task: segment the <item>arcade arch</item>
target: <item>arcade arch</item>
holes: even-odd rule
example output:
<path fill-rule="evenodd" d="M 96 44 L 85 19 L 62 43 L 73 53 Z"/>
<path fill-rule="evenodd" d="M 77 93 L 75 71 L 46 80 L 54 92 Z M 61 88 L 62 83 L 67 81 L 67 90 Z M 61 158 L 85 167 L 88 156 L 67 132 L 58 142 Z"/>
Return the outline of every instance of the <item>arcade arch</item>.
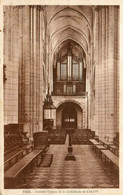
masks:
<path fill-rule="evenodd" d="M 72 127 L 72 124 L 74 128 L 81 129 L 83 128 L 83 111 L 81 107 L 77 104 L 73 102 L 65 102 L 61 104 L 57 107 L 56 112 L 56 127 L 57 129 L 66 128 Z"/>

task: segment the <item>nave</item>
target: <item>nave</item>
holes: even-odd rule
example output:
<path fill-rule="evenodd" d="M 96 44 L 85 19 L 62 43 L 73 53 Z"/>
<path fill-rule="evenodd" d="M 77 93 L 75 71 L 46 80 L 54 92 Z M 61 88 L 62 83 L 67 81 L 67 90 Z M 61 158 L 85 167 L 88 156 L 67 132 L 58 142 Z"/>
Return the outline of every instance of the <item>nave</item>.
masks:
<path fill-rule="evenodd" d="M 119 26 L 120 6 L 110 5 L 106 6 L 94 5 L 25 5 L 21 6 L 17 5 L 5 5 L 3 8 L 3 35 L 4 39 L 3 50 L 3 74 L 4 122 L 4 189 L 13 189 L 54 188 L 119 188 L 119 136 L 120 132 L 119 121 L 119 102 L 120 98 L 119 87 L 119 54 L 120 50 L 119 43 Z M 51 157 L 52 160 L 48 167 L 43 167 L 42 165 L 46 159 Z M 67 155 L 72 153 L 73 149 L 73 156 Z"/>
<path fill-rule="evenodd" d="M 19 185 L 15 187 L 17 188 L 28 189 L 47 188 L 45 189 L 52 188 L 62 189 L 73 188 L 118 188 L 118 175 L 112 172 L 109 168 L 105 166 L 95 153 L 95 152 L 90 149 L 89 145 L 74 145 L 73 148 L 73 153 L 76 157 L 76 161 L 66 161 L 64 160 L 67 153 L 67 142 L 63 145 L 51 145 L 50 148 L 47 153 L 49 154 L 53 154 L 53 159 L 52 163 L 50 167 L 34 167 L 34 169 L 32 173 L 28 173 L 26 176 L 26 183 L 18 184 Z"/>

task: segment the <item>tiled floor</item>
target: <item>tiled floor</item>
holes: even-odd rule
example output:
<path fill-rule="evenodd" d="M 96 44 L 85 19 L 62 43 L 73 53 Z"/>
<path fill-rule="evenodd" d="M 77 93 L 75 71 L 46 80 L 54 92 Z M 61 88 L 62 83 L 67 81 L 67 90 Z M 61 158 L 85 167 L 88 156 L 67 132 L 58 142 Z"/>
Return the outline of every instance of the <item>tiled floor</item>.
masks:
<path fill-rule="evenodd" d="M 74 145 L 73 148 L 73 152 L 76 157 L 76 161 L 66 161 L 64 160 L 67 153 L 67 145 L 51 145 L 49 150 L 48 153 L 53 154 L 53 161 L 50 167 L 35 167 L 33 171 L 33 173 L 28 173 L 26 177 L 26 185 L 24 186 L 19 186 L 19 188 L 51 188 L 118 188 L 118 176 L 114 175 L 110 170 L 103 165 L 101 161 L 96 155 L 89 147 L 88 145 Z"/>

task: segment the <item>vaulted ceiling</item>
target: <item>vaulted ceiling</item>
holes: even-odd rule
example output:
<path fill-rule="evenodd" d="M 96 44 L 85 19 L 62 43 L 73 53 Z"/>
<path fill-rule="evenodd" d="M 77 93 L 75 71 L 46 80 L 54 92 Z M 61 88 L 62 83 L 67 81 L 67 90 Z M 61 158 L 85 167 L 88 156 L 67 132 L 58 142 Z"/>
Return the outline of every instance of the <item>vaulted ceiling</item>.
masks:
<path fill-rule="evenodd" d="M 47 9 L 47 19 L 48 31 L 50 43 L 50 45 L 52 53 L 53 54 L 61 48 L 61 44 L 63 47 L 63 43 L 66 43 L 66 40 L 71 40 L 79 44 L 83 51 L 87 54 L 89 49 L 92 37 L 93 19 L 93 14 L 92 7 L 90 6 L 48 6 Z"/>

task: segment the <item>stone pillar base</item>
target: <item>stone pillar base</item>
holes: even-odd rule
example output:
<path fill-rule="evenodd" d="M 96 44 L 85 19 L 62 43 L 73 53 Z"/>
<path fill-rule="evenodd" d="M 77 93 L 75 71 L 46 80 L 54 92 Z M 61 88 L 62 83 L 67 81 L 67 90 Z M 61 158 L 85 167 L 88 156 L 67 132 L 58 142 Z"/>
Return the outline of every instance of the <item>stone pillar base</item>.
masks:
<path fill-rule="evenodd" d="M 71 160 L 76 161 L 76 157 L 72 154 L 69 154 L 69 152 L 65 158 L 66 162 L 67 161 Z"/>
<path fill-rule="evenodd" d="M 75 162 L 76 158 L 72 153 L 73 149 L 72 146 L 69 146 L 68 149 L 68 153 L 65 158 L 65 160 L 74 160 Z"/>

